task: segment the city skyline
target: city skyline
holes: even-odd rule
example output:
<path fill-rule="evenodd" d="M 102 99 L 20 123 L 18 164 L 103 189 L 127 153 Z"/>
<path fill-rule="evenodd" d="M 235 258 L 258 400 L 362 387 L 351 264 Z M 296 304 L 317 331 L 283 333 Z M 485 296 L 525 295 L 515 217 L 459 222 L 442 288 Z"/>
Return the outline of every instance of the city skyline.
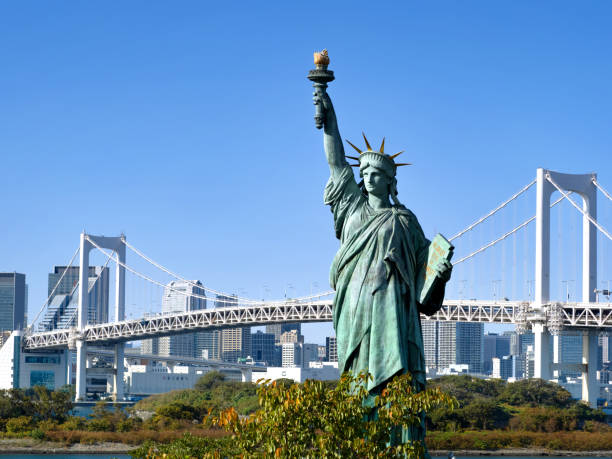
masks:
<path fill-rule="evenodd" d="M 176 9 L 159 3 L 123 5 L 120 17 L 111 5 L 2 6 L 0 35 L 13 45 L 6 49 L 7 70 L 0 77 L 6 96 L 0 111 L 3 133 L 0 142 L 5 173 L 0 189 L 11 197 L 4 210 L 14 223 L 5 226 L 0 244 L 0 271 L 25 273 L 29 286 L 29 320 L 34 317 L 47 296 L 47 276 L 53 266 L 66 265 L 83 229 L 92 234 L 127 235 L 128 240 L 188 279 L 199 279 L 208 287 L 252 298 L 296 297 L 328 289 L 329 265 L 338 246 L 321 194 L 328 176 L 319 132 L 312 125 L 311 85 L 304 76 L 312 66 L 312 51 L 328 47 L 336 79 L 328 88 L 335 100 L 342 136 L 353 141 L 364 131 L 374 143 L 386 135 L 388 148 L 405 151 L 406 161 L 416 164 L 398 172 L 400 199 L 415 212 L 429 238 L 438 231 L 450 235 L 463 228 L 529 182 L 539 166 L 567 172 L 598 172 L 602 183 L 612 189 L 612 165 L 608 159 L 612 145 L 611 62 L 606 58 L 612 37 L 607 21 L 612 5 L 575 5 L 569 2 L 452 5 L 365 6 L 326 4 L 324 16 L 310 6 L 243 6 L 244 14 L 236 15 L 231 7 L 210 7 L 188 2 Z M 533 261 L 523 259 L 534 237 L 526 232 L 516 240 L 528 248 L 510 246 L 453 274 L 448 295 L 527 299 Z M 568 217 L 565 234 L 552 242 L 558 254 L 551 294 L 578 298 L 579 214 L 567 204 L 555 214 L 552 228 Z M 498 223 L 458 245 L 456 253 L 467 253 L 535 212 L 530 197 Z M 600 283 L 612 279 L 610 242 L 600 239 Z M 303 335 L 320 345 L 331 332 L 331 324 L 304 324 Z M 601 198 L 599 222 L 612 229 L 611 204 Z M 378 33 L 354 34 L 352 24 L 385 24 Z M 126 294 L 161 302 L 161 292 L 130 292 Z M 134 316 L 148 311 L 128 301 L 126 310 Z M 103 265 L 106 257 L 92 252 L 92 264 Z"/>

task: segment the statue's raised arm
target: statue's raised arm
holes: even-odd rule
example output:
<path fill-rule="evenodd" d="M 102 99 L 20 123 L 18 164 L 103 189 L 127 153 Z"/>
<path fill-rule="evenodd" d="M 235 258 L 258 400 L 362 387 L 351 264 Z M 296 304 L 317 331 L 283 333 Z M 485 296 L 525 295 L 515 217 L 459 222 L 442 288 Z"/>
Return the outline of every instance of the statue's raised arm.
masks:
<path fill-rule="evenodd" d="M 338 177 L 340 173 L 348 164 L 344 155 L 344 150 L 333 105 L 329 96 L 326 91 L 328 81 L 333 81 L 334 77 L 333 72 L 327 69 L 329 63 L 329 59 L 326 49 L 321 52 L 315 53 L 315 62 L 316 68 L 309 73 L 308 77 L 313 83 L 315 90 L 313 94 L 313 100 L 316 107 L 315 123 L 317 128 L 323 128 L 324 132 L 324 147 L 332 178 Z"/>

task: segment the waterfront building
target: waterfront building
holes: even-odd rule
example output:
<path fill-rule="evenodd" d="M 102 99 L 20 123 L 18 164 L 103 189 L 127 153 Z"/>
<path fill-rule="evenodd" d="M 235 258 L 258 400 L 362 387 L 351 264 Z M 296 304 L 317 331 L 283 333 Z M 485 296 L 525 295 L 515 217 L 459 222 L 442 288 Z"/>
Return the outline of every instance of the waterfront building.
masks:
<path fill-rule="evenodd" d="M 26 275 L 14 272 L 2 272 L 0 275 L 0 331 L 10 331 L 23 329 L 27 326 L 26 319 L 27 297 Z"/>

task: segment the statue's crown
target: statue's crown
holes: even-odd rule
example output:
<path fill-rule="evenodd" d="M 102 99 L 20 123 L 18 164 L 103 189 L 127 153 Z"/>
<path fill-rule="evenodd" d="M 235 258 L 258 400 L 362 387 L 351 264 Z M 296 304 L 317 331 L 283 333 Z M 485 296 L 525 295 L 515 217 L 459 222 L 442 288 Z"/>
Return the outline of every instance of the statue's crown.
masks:
<path fill-rule="evenodd" d="M 395 176 L 397 167 L 402 166 L 411 165 L 411 163 L 397 163 L 393 160 L 405 151 L 401 151 L 392 155 L 385 154 L 384 151 L 385 138 L 383 138 L 379 151 L 373 150 L 368 141 L 368 140 L 363 132 L 362 133 L 367 149 L 363 151 L 346 139 L 347 143 L 359 153 L 359 157 L 357 157 L 346 155 L 346 157 L 358 161 L 358 164 L 351 164 L 352 167 L 358 167 L 362 170 L 367 164 L 385 171 L 391 176 Z"/>

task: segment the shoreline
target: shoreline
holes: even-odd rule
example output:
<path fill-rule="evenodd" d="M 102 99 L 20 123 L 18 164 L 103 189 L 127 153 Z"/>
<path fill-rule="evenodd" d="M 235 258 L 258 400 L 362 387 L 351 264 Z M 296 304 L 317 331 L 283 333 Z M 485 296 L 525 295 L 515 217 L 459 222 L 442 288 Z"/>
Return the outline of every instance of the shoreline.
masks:
<path fill-rule="evenodd" d="M 120 454 L 127 454 L 138 446 L 109 442 L 90 444 L 81 444 L 65 445 L 55 442 L 36 440 L 27 438 L 19 439 L 0 439 L 0 455 L 13 454 L 81 454 L 97 455 Z M 458 459 L 465 457 L 512 456 L 566 457 L 612 457 L 612 451 L 583 451 L 551 450 L 539 448 L 512 448 L 499 450 L 465 450 L 461 449 L 453 450 Z M 429 453 L 433 456 L 447 457 L 450 450 L 430 450 Z"/>
<path fill-rule="evenodd" d="M 557 450 L 551 450 L 540 448 L 509 448 L 511 449 L 491 450 L 468 450 L 458 449 L 453 451 L 457 459 L 470 456 L 475 457 L 498 456 L 523 456 L 527 457 L 531 456 L 550 457 L 612 457 L 612 451 L 608 450 L 596 451 L 579 451 Z M 450 450 L 429 450 L 430 455 L 437 456 L 447 457 Z"/>

